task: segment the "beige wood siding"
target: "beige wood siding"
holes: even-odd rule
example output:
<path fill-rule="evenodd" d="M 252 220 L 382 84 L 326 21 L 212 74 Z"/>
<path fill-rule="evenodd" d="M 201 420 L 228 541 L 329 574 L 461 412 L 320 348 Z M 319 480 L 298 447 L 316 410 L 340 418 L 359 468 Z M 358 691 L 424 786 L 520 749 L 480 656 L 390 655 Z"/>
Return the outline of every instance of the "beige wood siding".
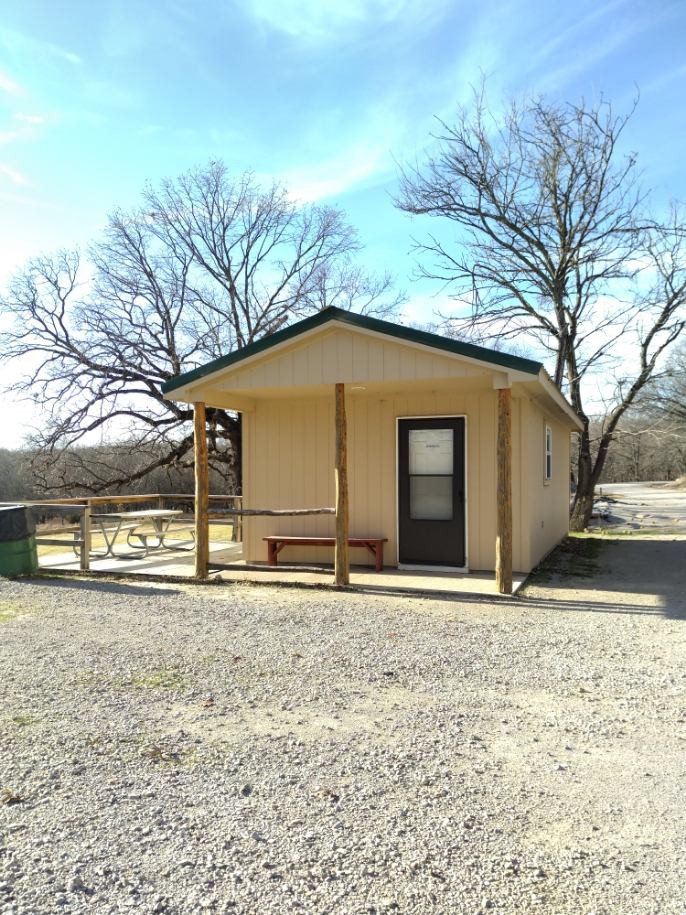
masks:
<path fill-rule="evenodd" d="M 467 527 L 468 562 L 471 569 L 493 569 L 495 558 L 495 536 L 496 496 L 495 473 L 496 393 L 492 390 L 462 392 L 455 390 L 387 395 L 348 395 L 347 400 L 349 431 L 350 536 L 384 536 L 388 538 L 385 555 L 388 566 L 397 564 L 396 519 L 396 419 L 400 417 L 439 415 L 464 415 L 466 419 Z M 333 447 L 334 442 L 333 389 L 330 397 L 258 400 L 254 413 L 244 414 L 244 505 L 253 508 L 296 508 L 334 506 Z M 334 519 L 330 516 L 291 518 L 245 518 L 243 547 L 248 561 L 265 561 L 267 549 L 261 538 L 273 534 L 334 536 Z M 526 571 L 529 551 L 526 516 L 522 513 L 522 462 L 520 452 L 520 399 L 513 399 L 513 474 L 514 568 Z M 283 561 L 331 562 L 332 550 L 285 548 Z M 357 549 L 351 553 L 353 564 L 372 564 L 372 557 Z"/>
<path fill-rule="evenodd" d="M 537 403 L 531 401 L 526 404 L 525 437 L 526 471 L 524 481 L 528 498 L 529 511 L 528 528 L 530 532 L 530 550 L 528 565 L 531 569 L 568 533 L 569 525 L 570 437 L 570 430 L 549 416 Z M 552 429 L 552 476 L 549 482 L 545 480 L 545 425 Z"/>
<path fill-rule="evenodd" d="M 271 355 L 267 354 L 222 373 L 211 382 L 214 390 L 229 390 L 247 393 L 253 390 L 342 383 L 368 383 L 392 381 L 411 381 L 420 379 L 477 377 L 485 374 L 484 368 L 451 356 L 447 356 L 407 344 L 381 339 L 369 334 L 337 328 L 327 328 L 310 337 L 295 342 Z"/>

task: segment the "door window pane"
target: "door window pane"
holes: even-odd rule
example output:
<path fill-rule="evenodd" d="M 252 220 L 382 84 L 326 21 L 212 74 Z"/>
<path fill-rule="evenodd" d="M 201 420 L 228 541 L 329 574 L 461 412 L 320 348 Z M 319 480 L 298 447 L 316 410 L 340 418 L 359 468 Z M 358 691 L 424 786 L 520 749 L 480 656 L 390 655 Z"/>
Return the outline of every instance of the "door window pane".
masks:
<path fill-rule="evenodd" d="M 448 521 L 453 519 L 453 476 L 412 476 L 410 480 L 410 520 L 443 520 Z"/>
<path fill-rule="evenodd" d="M 453 429 L 430 429 L 409 429 L 409 475 L 421 475 L 428 474 L 445 475 L 453 473 Z"/>

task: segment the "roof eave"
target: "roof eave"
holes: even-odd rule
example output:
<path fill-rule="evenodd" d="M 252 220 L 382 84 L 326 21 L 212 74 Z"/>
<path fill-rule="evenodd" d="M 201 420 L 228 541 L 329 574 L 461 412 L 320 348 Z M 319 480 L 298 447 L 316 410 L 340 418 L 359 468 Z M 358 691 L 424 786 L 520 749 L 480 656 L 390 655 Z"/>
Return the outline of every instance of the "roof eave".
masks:
<path fill-rule="evenodd" d="M 483 364 L 493 369 L 536 377 L 542 368 L 541 363 L 484 348 L 473 344 L 450 340 L 428 332 L 414 329 L 332 307 L 320 312 L 236 351 L 167 381 L 162 386 L 162 392 L 166 399 L 182 400 L 185 391 L 202 380 L 242 362 L 273 350 L 330 323 L 338 323 L 369 332 L 373 332 L 407 343 L 424 346 L 447 355 L 453 355 Z"/>

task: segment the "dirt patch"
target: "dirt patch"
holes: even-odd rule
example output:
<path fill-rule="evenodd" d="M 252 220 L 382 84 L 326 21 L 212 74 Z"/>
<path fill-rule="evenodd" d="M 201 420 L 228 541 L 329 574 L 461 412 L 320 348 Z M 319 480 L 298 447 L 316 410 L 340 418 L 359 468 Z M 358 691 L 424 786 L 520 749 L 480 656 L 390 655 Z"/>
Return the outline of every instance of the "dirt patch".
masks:
<path fill-rule="evenodd" d="M 187 703 L 176 702 L 164 709 L 158 719 L 156 726 L 163 735 L 170 736 L 182 732 L 215 745 L 241 743 L 252 738 L 289 739 L 310 743 L 373 732 L 379 740 L 412 712 L 429 703 L 431 698 L 398 686 L 388 686 L 354 698 L 348 710 L 331 713 L 317 707 L 299 706 L 296 699 L 291 709 L 272 703 L 252 707 L 218 708 L 214 702 L 204 702 L 210 708 L 189 707 Z"/>

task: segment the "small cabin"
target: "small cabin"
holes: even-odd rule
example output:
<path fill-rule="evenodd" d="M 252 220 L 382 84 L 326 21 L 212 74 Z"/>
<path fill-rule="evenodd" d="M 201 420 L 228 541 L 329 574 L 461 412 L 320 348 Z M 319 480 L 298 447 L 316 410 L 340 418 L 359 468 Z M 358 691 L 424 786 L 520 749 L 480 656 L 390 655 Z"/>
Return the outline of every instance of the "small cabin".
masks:
<path fill-rule="evenodd" d="M 334 470 L 342 460 L 335 430 L 344 418 L 347 532 L 348 538 L 384 538 L 384 565 L 398 568 L 454 570 L 456 574 L 477 570 L 528 572 L 567 534 L 569 515 L 570 434 L 581 427 L 577 416 L 539 362 L 334 308 L 329 308 L 167 383 L 163 392 L 171 399 L 239 412 L 242 416 L 242 491 L 244 508 L 282 510 L 339 506 Z M 330 514 L 243 517 L 243 559 L 250 563 L 267 562 L 266 538 L 275 535 L 333 539 L 338 519 Z M 290 545 L 288 562 L 319 563 L 328 559 L 316 546 Z M 351 553 L 351 562 L 374 565 L 374 555 L 362 549 Z"/>

